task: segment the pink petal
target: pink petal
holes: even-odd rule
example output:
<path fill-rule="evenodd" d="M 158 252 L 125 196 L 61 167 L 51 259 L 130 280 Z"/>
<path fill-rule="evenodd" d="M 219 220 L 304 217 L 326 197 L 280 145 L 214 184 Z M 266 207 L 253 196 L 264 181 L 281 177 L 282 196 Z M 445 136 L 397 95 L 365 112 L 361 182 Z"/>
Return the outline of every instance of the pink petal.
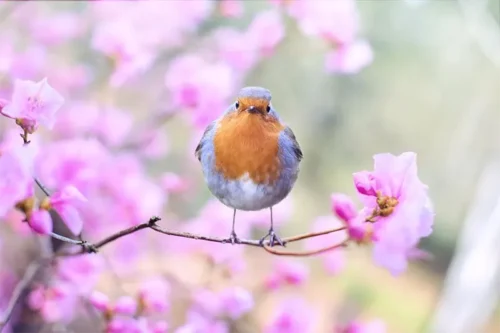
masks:
<path fill-rule="evenodd" d="M 357 212 L 353 201 L 350 197 L 344 194 L 338 193 L 334 193 L 331 197 L 332 204 L 332 208 L 335 214 L 341 219 L 346 222 L 352 219 L 357 216 Z"/>
<path fill-rule="evenodd" d="M 126 296 L 121 296 L 115 303 L 113 308 L 114 312 L 124 315 L 131 315 L 135 314 L 137 307 L 137 303 L 132 297 Z"/>
<path fill-rule="evenodd" d="M 53 225 L 52 224 L 52 220 L 50 215 L 48 211 L 44 210 L 37 210 L 33 212 L 32 213 L 29 219 L 29 224 L 32 229 L 36 232 L 40 234 L 48 234 L 52 232 Z"/>
<path fill-rule="evenodd" d="M 78 235 L 82 231 L 83 225 L 83 221 L 80 215 L 77 210 L 73 207 L 68 205 L 59 205 L 53 208 L 61 215 L 61 217 L 67 226 L 74 235 Z"/>
<path fill-rule="evenodd" d="M 102 312 L 106 311 L 109 307 L 110 304 L 108 296 L 100 292 L 96 291 L 93 291 L 89 298 L 90 303 L 98 310 Z"/>

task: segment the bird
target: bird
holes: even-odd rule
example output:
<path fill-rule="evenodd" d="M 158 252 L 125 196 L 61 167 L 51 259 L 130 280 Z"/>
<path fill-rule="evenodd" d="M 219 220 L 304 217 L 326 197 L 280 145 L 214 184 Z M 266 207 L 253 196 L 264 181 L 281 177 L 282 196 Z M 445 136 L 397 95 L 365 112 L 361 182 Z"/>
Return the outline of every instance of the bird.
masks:
<path fill-rule="evenodd" d="M 248 85 L 240 90 L 235 101 L 216 119 L 207 125 L 195 150 L 195 156 L 200 163 L 206 184 L 209 190 L 219 201 L 233 210 L 232 228 L 229 238 L 223 240 L 233 244 L 241 242 L 235 231 L 236 210 L 247 211 L 270 210 L 270 226 L 267 234 L 259 240 L 260 246 L 269 237 L 268 246 L 285 245 L 274 229 L 272 208 L 289 195 L 298 177 L 300 163 L 303 158 L 302 150 L 291 128 L 284 124 L 271 103 L 271 92 L 266 88 Z"/>

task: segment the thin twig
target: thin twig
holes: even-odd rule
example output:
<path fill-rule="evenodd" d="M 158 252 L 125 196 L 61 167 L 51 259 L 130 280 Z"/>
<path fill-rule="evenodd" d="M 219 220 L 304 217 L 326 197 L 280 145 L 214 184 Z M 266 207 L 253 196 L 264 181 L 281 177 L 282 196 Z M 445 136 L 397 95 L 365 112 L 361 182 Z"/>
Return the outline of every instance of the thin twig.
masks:
<path fill-rule="evenodd" d="M 50 197 L 50 193 L 44 185 L 42 184 L 41 183 L 37 178 L 34 178 L 34 180 L 37 185 L 42 191 L 46 196 Z"/>
<path fill-rule="evenodd" d="M 8 322 L 9 321 L 16 306 L 23 294 L 35 277 L 38 272 L 48 260 L 47 258 L 43 258 L 38 260 L 31 263 L 26 270 L 23 277 L 17 284 L 14 289 L 13 293 L 6 308 L 2 314 L 0 321 L 0 333 L 1 333 Z"/>
<path fill-rule="evenodd" d="M 157 232 L 171 236 L 186 238 L 224 244 L 231 244 L 229 239 L 225 238 L 216 237 L 194 234 L 186 232 L 166 230 L 155 224 L 162 219 L 158 217 L 154 216 L 149 221 L 120 231 L 107 237 L 100 241 L 93 244 L 87 242 L 85 247 L 77 252 L 60 252 L 57 256 L 61 257 L 78 255 L 88 253 L 90 248 L 95 252 L 102 247 L 120 238 L 138 231 L 149 228 Z M 302 240 L 345 230 L 345 227 L 341 227 L 322 231 L 309 233 L 283 238 L 283 243 L 286 244 Z M 258 240 L 248 239 L 239 239 L 234 245 L 247 245 L 257 247 L 265 248 L 267 252 L 279 255 L 288 255 L 284 252 L 274 251 L 267 251 L 271 248 L 268 240 L 262 243 Z M 326 250 L 318 250 L 314 252 L 323 253 L 320 251 L 328 251 Z M 292 252 L 285 252 L 293 254 L 289 255 L 296 255 Z M 337 244 L 334 246 L 345 246 Z M 313 254 L 304 254 L 308 256 Z"/>
<path fill-rule="evenodd" d="M 350 239 L 347 239 L 342 242 L 338 244 L 333 245 L 319 249 L 310 251 L 285 251 L 273 248 L 267 245 L 263 246 L 264 250 L 269 253 L 275 255 L 282 256 L 286 256 L 301 257 L 317 255 L 345 247 L 347 246 Z"/>

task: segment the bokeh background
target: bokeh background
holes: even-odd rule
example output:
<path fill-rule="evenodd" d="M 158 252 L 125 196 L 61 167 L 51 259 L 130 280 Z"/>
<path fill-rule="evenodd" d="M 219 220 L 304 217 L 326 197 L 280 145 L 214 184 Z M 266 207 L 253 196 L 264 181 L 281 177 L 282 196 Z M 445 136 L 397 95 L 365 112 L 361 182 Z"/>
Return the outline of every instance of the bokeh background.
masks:
<path fill-rule="evenodd" d="M 318 258 L 302 259 L 311 269 L 309 280 L 303 285 L 267 295 L 254 313 L 256 323 L 264 323 L 281 299 L 293 294 L 304 297 L 318 316 L 311 332 L 333 332 L 331 322 L 343 322 L 348 318 L 383 319 L 390 333 L 428 332 L 445 333 L 500 332 L 500 203 L 500 6 L 499 0 L 407 0 L 360 0 L 355 2 L 360 19 L 359 37 L 370 43 L 374 59 L 354 73 L 331 72 L 325 68 L 325 56 L 333 46 L 322 37 L 305 35 L 293 17 L 283 14 L 284 37 L 272 52 L 235 82 L 233 94 L 243 85 L 260 85 L 272 90 L 274 106 L 295 132 L 304 153 L 300 177 L 284 209 L 280 233 L 286 235 L 307 232 L 317 217 L 331 215 L 330 196 L 333 191 L 355 195 L 352 172 L 372 169 L 372 155 L 383 152 L 400 153 L 411 150 L 417 153 L 420 179 L 428 185 L 436 213 L 434 232 L 420 247 L 432 254 L 430 259 L 412 262 L 407 272 L 397 278 L 374 264 L 368 248 L 349 248 L 345 268 L 337 275 L 326 274 Z M 159 134 L 166 143 L 165 153 L 145 161 L 148 172 L 156 177 L 168 171 L 175 173 L 189 184 L 189 190 L 169 196 L 168 202 L 158 214 L 163 217 L 162 225 L 175 227 L 195 217 L 211 196 L 204 184 L 200 169 L 192 154 L 204 127 L 194 125 L 188 111 L 175 108 L 164 80 L 170 64 L 183 53 L 195 53 L 207 60 L 214 56 L 203 50 L 213 48 L 215 43 L 207 37 L 221 27 L 247 28 L 257 14 L 266 10 L 286 11 L 269 1 L 242 1 L 243 13 L 232 17 L 220 8 L 221 2 L 213 2 L 210 14 L 194 27 L 185 27 L 189 33 L 178 46 L 160 47 L 155 62 L 125 82 L 114 85 L 108 80 L 114 66 L 110 57 L 92 47 L 92 36 L 104 19 L 97 19 L 92 7 L 98 3 L 55 1 L 11 2 L 0 3 L 1 40 L 16 39 L 16 58 L 8 63 L 7 41 L 0 46 L 1 84 L 7 97 L 12 86 L 14 64 L 29 69 L 23 72 L 26 79 L 39 80 L 44 77 L 65 96 L 67 105 L 61 110 L 70 124 L 76 123 L 84 110 L 70 107 L 74 100 L 111 105 L 134 115 L 131 133 L 144 126 Z M 99 279 L 99 289 L 112 295 L 132 291 L 142 275 L 154 271 L 168 271 L 189 288 L 206 278 L 206 260 L 193 254 L 189 261 L 160 248 L 146 253 L 130 267 L 114 262 L 112 249 L 103 251 L 107 265 Z M 272 267 L 272 259 L 260 249 L 245 249 L 244 257 L 248 264 L 246 274 L 235 281 L 255 286 Z M 33 251 L 25 250 L 33 247 L 32 238 L 23 238 L 24 243 L 2 247 L 7 267 L 21 274 Z M 76 13 L 77 23 L 84 31 L 78 38 L 60 44 L 50 42 L 48 30 L 56 34 L 75 28 L 71 20 L 50 26 L 51 19 L 64 12 Z M 180 298 L 173 302 L 170 321 L 180 324 L 185 302 Z M 64 138 L 64 123 L 56 125 L 57 135 L 41 130 L 36 135 L 47 140 Z M 5 136 L 16 127 L 2 120 L 0 130 Z M 254 325 L 233 332 L 259 332 L 262 326 Z M 168 5 L 165 0 L 165 21 L 175 16 Z M 67 332 L 84 332 L 87 326 L 80 323 Z M 220 225 L 229 232 L 231 211 Z M 11 234 L 12 224 L 3 224 L 2 235 Z M 51 332 L 66 326 L 47 325 L 43 331 Z M 154 239 L 159 243 L 175 242 L 166 236 Z M 127 149 L 125 138 L 115 149 Z M 203 4 L 190 0 L 193 9 Z M 256 237 L 263 233 L 264 228 L 254 231 Z M 227 39 L 229 49 L 234 41 Z M 232 96 L 224 100 L 232 104 Z M 211 80 L 220 80 L 216 73 Z"/>

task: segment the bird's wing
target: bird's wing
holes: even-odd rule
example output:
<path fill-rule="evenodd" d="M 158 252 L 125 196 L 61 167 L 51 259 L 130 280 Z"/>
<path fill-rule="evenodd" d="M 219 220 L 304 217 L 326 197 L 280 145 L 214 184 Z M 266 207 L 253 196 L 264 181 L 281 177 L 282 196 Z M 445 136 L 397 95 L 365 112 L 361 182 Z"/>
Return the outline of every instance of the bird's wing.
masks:
<path fill-rule="evenodd" d="M 195 156 L 201 163 L 201 150 L 206 141 L 206 138 L 208 134 L 214 127 L 216 122 L 214 121 L 207 126 L 200 140 L 200 141 L 195 150 Z"/>
<path fill-rule="evenodd" d="M 287 126 L 284 130 L 283 132 L 285 136 L 289 139 L 290 139 L 292 146 L 292 150 L 295 156 L 298 160 L 299 161 L 301 161 L 303 157 L 303 154 L 299 144 L 297 141 L 295 136 L 291 128 Z"/>

